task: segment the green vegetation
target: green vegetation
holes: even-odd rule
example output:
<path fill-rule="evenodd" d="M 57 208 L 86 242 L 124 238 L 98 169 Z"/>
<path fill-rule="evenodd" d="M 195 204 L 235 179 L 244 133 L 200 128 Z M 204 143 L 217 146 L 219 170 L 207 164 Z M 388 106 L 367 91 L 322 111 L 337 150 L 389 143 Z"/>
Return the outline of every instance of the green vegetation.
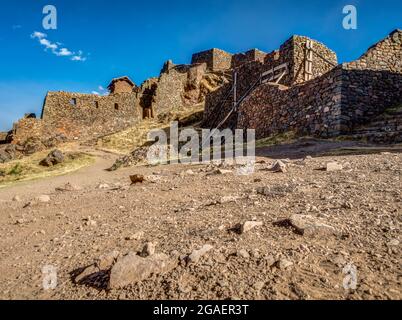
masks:
<path fill-rule="evenodd" d="M 262 147 L 291 143 L 296 141 L 297 137 L 296 133 L 292 131 L 288 131 L 288 132 L 278 134 L 262 139 L 256 141 L 256 146 L 257 148 Z"/>
<path fill-rule="evenodd" d="M 50 167 L 44 167 L 39 165 L 39 162 L 46 156 L 49 151 L 43 151 L 22 159 L 9 162 L 4 164 L 0 164 L 0 188 L 19 181 L 28 181 L 53 176 L 61 175 L 72 172 L 89 165 L 94 162 L 94 158 L 87 154 L 79 152 L 74 152 L 66 153 L 66 158 L 63 163 Z"/>

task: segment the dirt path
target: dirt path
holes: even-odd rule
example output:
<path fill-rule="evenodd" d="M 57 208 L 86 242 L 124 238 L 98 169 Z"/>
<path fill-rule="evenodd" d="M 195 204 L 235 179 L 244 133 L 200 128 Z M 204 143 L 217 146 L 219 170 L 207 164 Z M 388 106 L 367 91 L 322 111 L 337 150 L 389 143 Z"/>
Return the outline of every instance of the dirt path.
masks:
<path fill-rule="evenodd" d="M 95 157 L 95 163 L 89 166 L 87 166 L 69 174 L 50 177 L 32 181 L 19 182 L 0 190 L 0 200 L 6 201 L 12 199 L 17 193 L 22 198 L 28 199 L 41 194 L 45 194 L 54 193 L 54 189 L 68 183 L 80 185 L 84 188 L 93 185 L 103 183 L 112 179 L 116 176 L 105 170 L 111 166 L 118 157 L 117 155 L 99 150 L 87 149 L 81 149 L 80 151 L 85 152 Z"/>

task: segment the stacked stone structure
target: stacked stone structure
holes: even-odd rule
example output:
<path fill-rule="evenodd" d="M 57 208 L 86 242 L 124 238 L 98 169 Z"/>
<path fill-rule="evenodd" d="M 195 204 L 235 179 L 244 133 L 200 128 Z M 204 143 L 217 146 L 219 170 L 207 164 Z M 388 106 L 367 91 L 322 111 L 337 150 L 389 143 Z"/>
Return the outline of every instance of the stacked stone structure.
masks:
<path fill-rule="evenodd" d="M 40 120 L 28 115 L 15 124 L 12 133 L 13 143 L 22 144 L 32 137 L 62 137 L 66 139 L 90 139 L 122 130 L 135 125 L 143 119 L 150 118 L 181 108 L 190 108 L 205 102 L 203 126 L 213 128 L 222 123 L 222 128 L 256 129 L 258 138 L 291 130 L 303 134 L 312 134 L 322 136 L 334 136 L 352 131 L 357 126 L 368 121 L 391 106 L 402 104 L 402 30 L 395 30 L 386 38 L 373 46 L 359 59 L 350 63 L 338 65 L 336 54 L 322 43 L 303 36 L 293 36 L 272 53 L 266 53 L 257 49 L 233 55 L 219 49 L 212 49 L 194 54 L 190 65 L 176 65 L 170 60 L 165 63 L 159 77 L 148 79 L 139 88 L 127 77 L 113 79 L 108 87 L 111 93 L 107 96 L 62 92 L 48 92 Z M 221 121 L 234 111 L 226 122 Z M 3 134 L 0 141 L 5 139 Z"/>
<path fill-rule="evenodd" d="M 232 88 L 231 83 L 208 97 L 204 119 L 204 126 L 215 127 L 230 113 L 234 106 L 234 101 L 240 101 L 251 87 L 255 86 L 238 106 L 232 116 L 224 123 L 223 127 L 256 129 L 257 138 L 262 138 L 267 136 L 292 130 L 301 134 L 310 134 L 322 136 L 334 136 L 351 132 L 355 127 L 368 121 L 389 107 L 402 103 L 402 70 L 401 66 L 402 42 L 402 30 L 395 30 L 386 38 L 369 49 L 360 59 L 347 64 L 335 65 L 337 55 L 321 44 L 304 37 L 293 36 L 279 50 L 267 55 L 264 63 L 256 62 L 243 65 L 236 70 L 238 82 L 236 89 L 237 95 L 230 94 L 228 99 L 224 100 Z M 273 66 L 288 63 L 288 72 L 277 84 L 275 79 L 267 82 L 261 81 L 261 75 Z M 313 44 L 313 61 L 311 73 L 307 81 L 305 77 L 306 47 L 307 40 Z"/>

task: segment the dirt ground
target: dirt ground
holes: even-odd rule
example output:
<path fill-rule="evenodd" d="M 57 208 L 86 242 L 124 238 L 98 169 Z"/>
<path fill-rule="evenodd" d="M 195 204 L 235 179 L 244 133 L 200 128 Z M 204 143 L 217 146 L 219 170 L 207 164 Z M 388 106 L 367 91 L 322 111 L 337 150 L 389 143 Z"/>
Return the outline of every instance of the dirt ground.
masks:
<path fill-rule="evenodd" d="M 402 203 L 401 183 L 402 157 L 400 150 L 388 152 L 357 149 L 350 155 L 345 152 L 336 155 L 330 151 L 337 146 L 350 147 L 353 143 L 323 144 L 309 142 L 296 146 L 263 148 L 259 150 L 254 174 L 245 176 L 237 175 L 235 168 L 229 167 L 219 175 L 211 165 L 175 165 L 125 168 L 114 172 L 105 171 L 116 159 L 115 155 L 97 151 L 95 164 L 66 175 L 17 184 L 0 190 L 0 299 L 402 299 L 401 241 Z M 76 270 L 91 264 L 100 256 L 113 250 L 124 253 L 140 251 L 146 242 L 156 242 L 156 251 L 177 258 L 177 266 L 168 273 L 153 275 L 147 279 L 120 289 L 107 290 L 101 286 L 74 284 L 70 275 Z M 280 221 L 293 215 L 305 215 L 334 228 L 333 234 L 301 234 Z M 49 265 L 57 268 L 57 288 L 44 291 L 42 268 Z M 185 256 L 207 244 L 214 247 L 197 263 L 189 265 L 183 262 Z M 263 222 L 245 233 L 237 233 L 236 226 L 247 221 Z M 269 169 L 276 159 L 282 159 L 286 166 L 286 172 L 273 173 Z M 355 268 L 356 289 L 343 287 L 351 269 Z M 144 174 L 149 181 L 130 186 L 131 174 Z M 322 171 L 326 164 L 334 161 L 341 163 L 343 168 L 337 171 Z M 71 191 L 55 191 L 67 183 L 77 187 Z M 41 195 L 49 195 L 50 201 L 42 202 L 32 200 Z M 321 151 L 328 152 L 328 156 L 319 155 Z"/>

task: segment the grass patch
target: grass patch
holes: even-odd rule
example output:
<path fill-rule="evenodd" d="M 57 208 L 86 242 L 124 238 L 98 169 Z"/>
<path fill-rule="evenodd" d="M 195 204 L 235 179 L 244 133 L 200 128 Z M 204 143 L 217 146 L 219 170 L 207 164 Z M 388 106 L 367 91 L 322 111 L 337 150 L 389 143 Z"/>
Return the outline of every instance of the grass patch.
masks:
<path fill-rule="evenodd" d="M 291 131 L 286 132 L 278 134 L 262 139 L 256 141 L 256 146 L 257 148 L 271 146 L 275 145 L 286 144 L 294 142 L 297 140 L 297 136 L 295 132 Z"/>
<path fill-rule="evenodd" d="M 191 107 L 172 110 L 167 113 L 161 114 L 157 118 L 144 120 L 129 129 L 116 133 L 100 138 L 97 142 L 97 146 L 101 149 L 122 154 L 127 154 L 138 148 L 143 146 L 147 141 L 148 134 L 151 130 L 160 129 L 166 130 L 169 134 L 169 127 L 171 122 L 178 121 L 180 126 L 187 126 L 196 125 L 202 118 L 202 113 L 204 109 L 204 103 Z"/>
<path fill-rule="evenodd" d="M 34 180 L 54 176 L 63 175 L 72 172 L 89 165 L 94 162 L 94 157 L 84 153 L 78 152 L 73 152 L 65 153 L 66 157 L 65 161 L 63 163 L 50 167 L 44 167 L 39 165 L 39 162 L 46 157 L 49 151 L 43 151 L 22 159 L 9 162 L 4 164 L 0 164 L 0 188 L 7 186 L 16 182 Z"/>
<path fill-rule="evenodd" d="M 392 115 L 397 112 L 402 111 L 402 104 L 389 108 L 387 108 L 384 112 L 384 114 L 388 115 Z"/>
<path fill-rule="evenodd" d="M 402 152 L 402 145 L 396 145 L 398 146 L 388 147 L 358 147 L 340 148 L 320 153 L 319 156 L 325 157 L 330 156 L 341 156 L 362 155 L 379 154 L 383 152 Z"/>

